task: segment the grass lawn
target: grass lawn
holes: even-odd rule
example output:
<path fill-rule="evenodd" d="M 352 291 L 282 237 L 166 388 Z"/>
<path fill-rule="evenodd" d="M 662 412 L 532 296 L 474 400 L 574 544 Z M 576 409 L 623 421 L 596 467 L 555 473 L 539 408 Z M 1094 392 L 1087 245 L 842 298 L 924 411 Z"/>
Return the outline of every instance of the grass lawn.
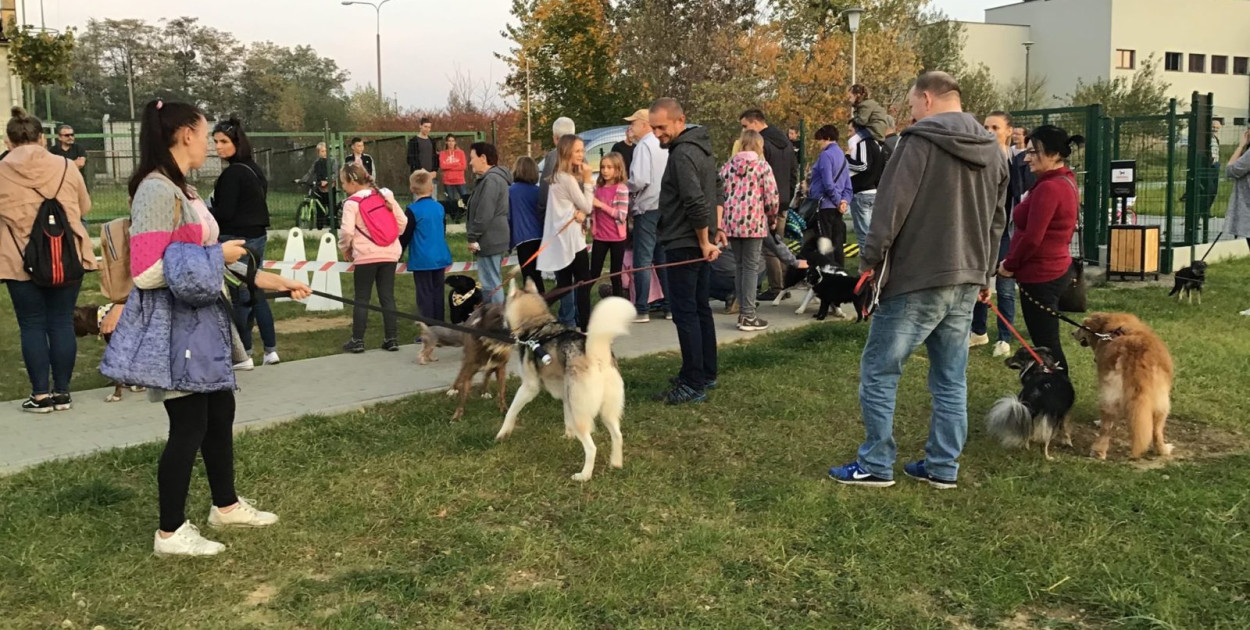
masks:
<path fill-rule="evenodd" d="M 236 444 L 239 490 L 284 518 L 275 528 L 215 535 L 230 546 L 224 557 L 200 561 L 160 560 L 149 555 L 156 514 L 156 445 L 118 450 L 0 478 L 0 627 L 157 628 L 867 628 L 1238 629 L 1250 627 L 1250 458 L 1246 440 L 1250 338 L 1237 311 L 1250 306 L 1250 260 L 1214 265 L 1204 306 L 1169 303 L 1158 286 L 1097 288 L 1090 296 L 1094 307 L 1138 312 L 1161 333 L 1175 354 L 1178 375 L 1168 436 L 1177 446 L 1177 462 L 1128 463 L 1122 440 L 1107 463 L 1086 458 L 1097 408 L 1090 354 L 1072 343 L 1068 349 L 1078 390 L 1076 452 L 1060 447 L 1053 463 L 1036 452 L 1005 452 L 985 438 L 981 418 L 994 399 L 1017 388 L 1016 376 L 983 348 L 976 351 L 969 371 L 971 432 L 957 491 L 942 493 L 906 479 L 887 490 L 839 487 L 823 477 L 828 466 L 848 462 L 862 436 L 856 401 L 858 355 L 868 326 L 833 322 L 737 345 L 722 352 L 721 385 L 707 405 L 669 409 L 648 399 L 679 366 L 673 354 L 621 362 L 628 389 L 625 470 L 600 469 L 584 486 L 567 478 L 580 466 L 580 446 L 562 438 L 558 405 L 545 396 L 526 409 L 521 429 L 505 444 L 493 444 L 500 414 L 482 400 L 470 405 L 465 422 L 449 424 L 452 402 L 442 395 L 419 396 L 340 417 L 311 416 L 286 426 L 241 436 Z M 923 356 L 912 357 L 901 387 L 896 423 L 901 459 L 920 456 L 929 412 Z M 209 499 L 201 471 L 196 471 L 189 516 L 202 524 Z"/>
<path fill-rule="evenodd" d="M 350 335 L 350 306 L 339 311 L 309 312 L 301 305 L 290 303 L 273 303 L 278 332 L 279 350 L 282 360 L 295 360 L 337 353 Z M 29 384 L 21 357 L 19 332 L 8 291 L 0 289 L 0 400 L 13 400 L 30 395 Z M 103 342 L 94 338 L 79 339 L 79 351 L 72 383 L 72 391 L 80 391 L 109 385 L 97 369 L 104 347 Z M 401 309 L 415 311 L 415 289 L 410 275 L 404 274 L 396 277 L 396 302 Z M 88 274 L 78 301 L 79 305 L 102 304 L 106 301 L 99 292 L 98 275 Z M 464 233 L 448 234 L 448 241 L 455 261 L 471 261 Z M 383 337 L 381 316 L 371 312 L 366 337 L 368 348 L 380 347 Z M 399 319 L 399 339 L 404 343 L 409 343 L 419 335 L 416 324 L 408 320 Z M 272 260 L 282 260 L 286 241 L 270 239 L 266 258 Z M 343 295 L 347 297 L 353 296 L 352 274 L 343 274 L 341 278 Z M 317 251 L 313 238 L 305 238 L 307 259 L 315 259 Z M 255 352 L 260 353 L 260 341 L 257 335 Z"/>

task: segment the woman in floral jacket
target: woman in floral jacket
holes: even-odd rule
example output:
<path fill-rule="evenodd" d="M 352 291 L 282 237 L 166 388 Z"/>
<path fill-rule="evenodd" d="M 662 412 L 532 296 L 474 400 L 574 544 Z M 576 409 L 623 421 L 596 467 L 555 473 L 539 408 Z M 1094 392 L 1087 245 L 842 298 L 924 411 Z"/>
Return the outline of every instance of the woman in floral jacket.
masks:
<path fill-rule="evenodd" d="M 774 223 L 779 210 L 779 194 L 773 171 L 764 158 L 764 141 L 759 132 L 744 130 L 740 138 L 741 149 L 722 169 L 720 174 L 724 182 L 726 199 L 721 227 L 729 239 L 730 246 L 737 257 L 736 295 L 739 305 L 738 329 L 745 331 L 766 330 L 768 323 L 756 316 L 756 290 L 759 274 L 763 239 L 769 235 L 769 226 Z"/>

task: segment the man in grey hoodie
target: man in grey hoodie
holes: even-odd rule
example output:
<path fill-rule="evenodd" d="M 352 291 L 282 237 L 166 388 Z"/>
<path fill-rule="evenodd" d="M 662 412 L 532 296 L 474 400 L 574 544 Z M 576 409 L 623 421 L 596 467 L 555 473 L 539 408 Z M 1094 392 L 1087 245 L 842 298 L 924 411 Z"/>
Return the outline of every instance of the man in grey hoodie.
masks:
<path fill-rule="evenodd" d="M 509 216 L 509 188 L 513 181 L 511 173 L 505 168 L 498 165 L 497 149 L 489 143 L 480 142 L 470 145 L 470 166 L 478 178 L 469 201 L 466 225 L 466 235 L 469 249 L 477 256 L 478 276 L 484 293 L 491 296 L 491 301 L 502 304 L 504 300 L 504 292 L 495 290 L 502 282 L 501 267 L 503 258 L 509 248 L 510 235 Z"/>
<path fill-rule="evenodd" d="M 830 469 L 829 476 L 846 485 L 892 486 L 896 446 L 893 436 L 893 419 L 898 384 L 906 358 L 923 342 L 928 352 L 932 411 L 925 459 L 905 464 L 904 473 L 943 490 L 956 487 L 958 460 L 967 434 L 967 387 L 968 338 L 975 301 L 989 298 L 989 284 L 995 274 L 996 251 L 1007 220 L 1004 205 L 1009 179 L 1008 162 L 993 136 L 962 108 L 958 83 L 948 73 L 932 72 L 920 76 L 907 95 L 916 124 L 905 130 L 881 180 L 877 203 L 860 257 L 862 272 L 874 271 L 881 294 L 861 360 L 859 396 L 866 437 L 854 462 Z"/>

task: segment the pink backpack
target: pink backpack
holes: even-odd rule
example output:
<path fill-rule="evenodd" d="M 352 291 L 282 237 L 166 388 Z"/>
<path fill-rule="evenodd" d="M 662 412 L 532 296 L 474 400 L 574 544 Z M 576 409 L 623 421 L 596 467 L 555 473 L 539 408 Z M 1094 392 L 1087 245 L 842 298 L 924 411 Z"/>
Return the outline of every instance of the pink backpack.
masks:
<path fill-rule="evenodd" d="M 376 244 L 382 247 L 386 247 L 397 241 L 399 234 L 398 223 L 384 195 L 375 189 L 367 196 L 358 200 L 360 222 L 365 229 L 365 235 Z"/>

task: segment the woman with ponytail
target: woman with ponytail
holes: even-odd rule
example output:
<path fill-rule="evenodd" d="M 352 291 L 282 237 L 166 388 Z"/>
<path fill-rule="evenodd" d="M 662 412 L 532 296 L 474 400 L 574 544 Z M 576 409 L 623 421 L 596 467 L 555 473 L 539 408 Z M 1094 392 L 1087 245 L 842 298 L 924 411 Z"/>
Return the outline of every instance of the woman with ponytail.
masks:
<path fill-rule="evenodd" d="M 1033 130 L 1026 140 L 1025 160 L 1037 181 L 1012 212 L 1012 223 L 1015 227 L 1006 258 L 999 265 L 999 275 L 1014 279 L 1025 294 L 1020 301 L 1021 309 L 1033 345 L 1048 348 L 1060 367 L 1066 370 L 1067 366 L 1060 338 L 1059 320 L 1048 311 L 1058 311 L 1059 299 L 1073 280 L 1073 262 L 1069 247 L 1078 221 L 1079 197 L 1075 176 L 1066 163 L 1074 148 L 1083 144 L 1082 136 L 1070 136 L 1060 127 L 1045 124 Z"/>
<path fill-rule="evenodd" d="M 74 309 L 81 286 L 81 273 L 97 267 L 92 245 L 81 219 L 90 211 L 91 204 L 81 172 L 63 157 L 51 154 L 45 147 L 41 121 L 15 106 L 7 126 L 7 143 L 12 147 L 0 164 L 0 279 L 7 287 L 19 326 L 22 355 L 31 385 L 31 397 L 21 405 L 23 411 L 38 413 L 67 410 L 72 406 L 69 388 L 74 369 L 77 347 L 73 324 Z M 76 265 L 75 273 L 65 273 L 62 282 L 53 286 L 32 276 L 24 258 L 33 236 L 38 238 L 43 234 L 34 230 L 44 199 L 55 198 L 61 205 L 69 228 L 57 241 L 63 244 L 62 255 L 56 262 L 63 264 L 65 270 Z"/>
<path fill-rule="evenodd" d="M 233 327 L 224 285 L 227 273 L 249 284 L 253 290 L 289 291 L 296 300 L 311 295 L 308 286 L 270 273 L 256 273 L 254 265 L 236 265 L 248 254 L 241 239 L 219 243 L 220 227 L 186 176 L 207 160 L 208 127 L 202 112 L 192 104 L 157 101 L 145 105 L 141 126 L 139 162 L 128 184 L 131 197 L 131 272 L 135 285 L 101 363 L 101 372 L 117 381 L 148 386 L 151 400 L 163 403 L 169 419 L 169 435 L 157 469 L 161 521 L 153 539 L 157 555 L 208 556 L 221 552 L 225 545 L 205 539 L 185 517 L 187 494 L 197 453 L 202 453 L 212 496 L 207 522 L 214 527 L 263 527 L 277 522 L 277 515 L 257 510 L 235 493 L 232 425 L 235 413 L 235 382 L 231 356 L 242 351 Z"/>
<path fill-rule="evenodd" d="M 221 234 L 219 241 L 244 240 L 244 246 L 257 264 L 264 260 L 267 242 L 267 230 L 270 220 L 266 197 L 268 182 L 262 170 L 253 159 L 251 146 L 239 119 L 231 118 L 216 125 L 212 133 L 218 156 L 227 163 L 217 180 L 210 201 L 210 209 L 220 228 Z M 235 323 L 248 358 L 234 366 L 238 370 L 250 370 L 254 367 L 252 324 L 257 323 L 264 346 L 263 365 L 279 364 L 274 317 L 267 301 L 242 293 L 233 306 Z"/>

